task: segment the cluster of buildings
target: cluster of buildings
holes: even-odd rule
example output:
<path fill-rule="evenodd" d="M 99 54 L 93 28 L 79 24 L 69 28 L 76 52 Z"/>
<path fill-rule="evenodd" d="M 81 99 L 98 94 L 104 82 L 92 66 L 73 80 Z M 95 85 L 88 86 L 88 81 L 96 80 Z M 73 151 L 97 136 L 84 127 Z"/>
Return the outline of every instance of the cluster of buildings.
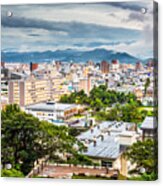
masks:
<path fill-rule="evenodd" d="M 130 123 L 113 121 L 106 121 L 92 127 L 87 131 L 83 133 L 80 134 L 77 138 L 85 145 L 86 149 L 83 153 L 83 154 L 88 156 L 93 159 L 93 161 L 103 166 L 113 169 L 119 170 L 121 174 L 126 176 L 127 175 L 129 170 L 133 169 L 133 165 L 123 157 L 123 154 L 127 147 L 132 145 L 134 143 L 139 139 L 141 138 L 141 132 L 137 131 L 137 127 L 134 123 Z"/>
<path fill-rule="evenodd" d="M 104 60 L 100 64 L 96 64 L 92 61 L 88 61 L 87 63 L 63 63 L 59 61 L 50 63 L 43 63 L 37 64 L 33 63 L 27 64 L 21 64 L 17 63 L 13 64 L 9 63 L 1 63 L 1 101 L 2 109 L 5 105 L 15 103 L 19 105 L 22 109 L 38 118 L 55 124 L 56 125 L 72 125 L 72 127 L 84 127 L 89 129 L 85 132 L 76 137 L 80 141 L 85 145 L 86 149 L 83 154 L 91 158 L 102 166 L 114 169 L 119 170 L 121 174 L 126 175 L 135 166 L 125 159 L 123 155 L 127 147 L 130 146 L 137 141 L 155 137 L 157 133 L 157 127 L 155 124 L 153 117 L 147 117 L 139 128 L 133 123 L 110 121 L 105 121 L 98 124 L 94 121 L 91 123 L 88 117 L 83 118 L 76 123 L 69 123 L 69 121 L 74 115 L 85 112 L 84 106 L 76 104 L 65 104 L 59 103 L 60 97 L 66 94 L 68 95 L 73 92 L 83 90 L 88 95 L 94 86 L 107 85 L 108 89 L 126 93 L 130 92 L 134 93 L 141 102 L 145 105 L 154 105 L 154 65 L 152 61 L 145 65 L 139 62 L 134 65 L 132 64 L 121 64 L 118 60 L 114 60 L 110 63 Z M 145 90 L 145 84 L 148 78 L 148 85 Z"/>
<path fill-rule="evenodd" d="M 137 97 L 145 105 L 154 105 L 154 65 L 151 61 L 146 66 L 139 62 L 138 61 L 135 65 L 131 64 L 120 64 L 118 60 L 112 60 L 112 62 L 103 61 L 99 64 L 95 64 L 93 61 L 89 61 L 85 64 L 81 63 L 65 63 L 57 61 L 58 62 L 36 64 L 36 63 L 25 64 L 21 64 L 1 63 L 1 92 L 2 100 L 3 104 L 7 104 L 16 103 L 22 107 L 29 105 L 46 101 L 51 101 L 58 102 L 62 95 L 71 93 L 77 91 L 84 90 L 85 93 L 89 95 L 90 92 L 94 86 L 98 86 L 102 84 L 107 84 L 108 89 L 126 93 L 129 92 L 133 92 Z M 145 92 L 145 83 L 148 78 L 150 82 Z"/>
<path fill-rule="evenodd" d="M 46 101 L 58 101 L 63 94 L 69 94 L 70 92 L 67 86 L 65 77 L 57 71 L 57 67 L 52 65 L 43 64 L 39 66 L 38 64 L 32 64 L 32 63 L 28 65 L 26 64 L 20 64 L 10 65 L 10 64 L 5 67 L 2 68 L 2 72 L 1 77 L 2 80 L 1 85 L 4 88 L 1 91 L 2 99 L 6 99 L 8 104 L 16 103 L 22 107 L 29 105 Z"/>
<path fill-rule="evenodd" d="M 156 118 L 154 117 L 146 117 L 142 124 L 140 128 L 139 129 L 135 123 L 131 123 L 120 121 L 121 122 L 115 121 L 105 121 L 97 125 L 90 127 L 90 129 L 85 132 L 81 133 L 77 138 L 79 140 L 83 143 L 86 148 L 83 154 L 91 158 L 94 162 L 99 164 L 101 166 L 108 167 L 106 168 L 117 170 L 124 176 L 128 176 L 129 172 L 135 168 L 136 164 L 131 163 L 124 155 L 124 153 L 128 147 L 139 140 L 140 141 L 148 139 L 156 139 L 157 137 L 157 125 Z"/>

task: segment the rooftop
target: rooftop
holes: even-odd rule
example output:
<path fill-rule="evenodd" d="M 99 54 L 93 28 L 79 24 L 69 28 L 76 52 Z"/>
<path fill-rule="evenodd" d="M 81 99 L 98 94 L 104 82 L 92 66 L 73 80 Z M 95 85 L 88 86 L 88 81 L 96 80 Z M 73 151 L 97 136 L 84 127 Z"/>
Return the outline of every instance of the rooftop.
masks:
<path fill-rule="evenodd" d="M 81 134 L 77 137 L 80 140 L 84 140 L 86 139 L 91 140 L 98 137 L 103 133 L 107 133 L 110 132 L 110 135 L 114 136 L 118 134 L 126 132 L 130 128 L 134 125 L 133 123 L 129 123 L 120 121 L 121 122 L 113 121 L 105 121 L 100 124 Z M 129 132 L 131 132 L 130 130 Z"/>
<path fill-rule="evenodd" d="M 119 121 L 105 121 L 98 125 L 93 127 L 87 131 L 79 135 L 77 138 L 83 142 L 87 147 L 87 151 L 82 154 L 84 154 L 91 157 L 102 158 L 112 159 L 116 159 L 122 152 L 120 147 L 123 146 L 128 146 L 134 143 L 138 134 L 136 133 L 135 128 L 133 123 L 123 122 L 124 121 L 117 122 Z"/>
<path fill-rule="evenodd" d="M 101 141 L 101 138 L 96 139 L 96 142 L 94 142 L 93 142 L 88 145 L 87 152 L 83 153 L 84 154 L 88 156 L 94 157 L 101 158 L 116 159 L 120 154 L 121 153 L 120 150 L 120 144 L 116 141 L 114 137 L 110 136 L 105 136 L 103 141 L 102 139 Z M 95 143 L 97 144 L 95 145 L 94 143 Z"/>
<path fill-rule="evenodd" d="M 146 117 L 141 126 L 141 129 L 156 129 L 157 128 L 157 124 L 156 117 L 148 117 L 150 116 Z"/>
<path fill-rule="evenodd" d="M 39 103 L 27 106 L 26 108 L 27 110 L 40 111 L 48 111 L 52 112 L 56 110 L 63 111 L 71 109 L 77 106 L 78 105 L 73 104 L 69 104 L 57 103 L 51 102 L 45 103 L 47 102 L 41 102 L 43 103 Z"/>

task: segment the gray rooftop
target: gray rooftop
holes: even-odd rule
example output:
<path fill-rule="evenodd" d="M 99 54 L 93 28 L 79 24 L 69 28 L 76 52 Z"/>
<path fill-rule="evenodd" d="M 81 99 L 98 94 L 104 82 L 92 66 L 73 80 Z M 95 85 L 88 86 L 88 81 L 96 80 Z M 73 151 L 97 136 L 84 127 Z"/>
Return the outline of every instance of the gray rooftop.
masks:
<path fill-rule="evenodd" d="M 81 134 L 77 137 L 79 140 L 83 140 L 87 139 L 90 140 L 94 139 L 95 136 L 96 138 L 102 134 L 100 133 L 104 133 L 111 132 L 109 133 L 113 136 L 117 136 L 116 135 L 124 132 L 128 130 L 127 129 L 133 125 L 133 123 L 129 123 L 120 121 L 121 122 L 113 121 L 105 121 L 89 130 Z"/>
<path fill-rule="evenodd" d="M 120 149 L 120 145 L 115 139 L 115 137 L 109 136 L 105 136 L 103 141 L 102 142 L 101 138 L 96 139 L 96 144 L 94 147 L 94 142 L 92 142 L 88 145 L 87 152 L 86 152 L 82 154 L 92 157 L 100 158 L 115 159 L 121 154 Z"/>
<path fill-rule="evenodd" d="M 121 122 L 115 121 L 106 121 L 92 128 L 85 132 L 84 132 L 77 137 L 78 139 L 84 142 L 84 143 L 87 147 L 87 152 L 84 152 L 85 155 L 92 157 L 99 158 L 116 159 L 121 153 L 120 149 L 120 145 L 127 145 L 125 146 L 131 145 L 123 141 L 119 141 L 120 136 L 127 136 L 131 137 L 137 134 L 136 133 L 134 130 L 130 130 L 131 128 L 134 124 L 132 123 L 125 122 L 119 121 Z"/>
<path fill-rule="evenodd" d="M 157 128 L 157 124 L 156 117 L 146 117 L 141 126 L 141 129 L 156 129 Z"/>
<path fill-rule="evenodd" d="M 53 102 L 49 103 L 47 103 L 41 102 L 43 103 L 39 103 L 27 106 L 26 108 L 27 110 L 38 111 L 48 111 L 53 112 L 57 110 L 59 111 L 63 111 L 71 109 L 77 106 L 78 105 L 73 104 L 69 104 L 57 103 L 51 103 Z"/>

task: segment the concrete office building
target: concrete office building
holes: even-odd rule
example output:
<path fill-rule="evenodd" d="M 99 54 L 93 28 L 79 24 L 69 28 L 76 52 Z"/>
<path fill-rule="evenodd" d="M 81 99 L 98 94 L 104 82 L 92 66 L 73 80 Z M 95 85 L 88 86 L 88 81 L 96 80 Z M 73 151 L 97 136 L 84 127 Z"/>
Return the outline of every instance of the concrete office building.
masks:
<path fill-rule="evenodd" d="M 79 79 L 79 91 L 81 90 L 85 90 L 83 91 L 88 95 L 92 89 L 94 85 L 94 78 L 91 76 L 89 74 L 87 78 L 83 78 Z"/>
<path fill-rule="evenodd" d="M 26 105 L 28 105 L 36 103 L 50 99 L 50 96 L 48 84 L 48 80 L 46 79 L 41 79 L 29 78 L 31 79 L 23 80 L 10 80 L 8 84 L 8 94 L 9 104 L 11 104 L 15 103 L 23 107 Z"/>
<path fill-rule="evenodd" d="M 106 61 L 102 61 L 100 65 L 101 72 L 104 74 L 108 74 L 109 72 L 109 63 Z"/>
<path fill-rule="evenodd" d="M 79 108 L 80 106 L 73 104 L 66 104 L 51 102 L 43 102 L 39 103 L 31 105 L 25 107 L 25 111 L 33 115 L 41 120 L 45 120 L 53 123 L 60 124 L 64 122 L 66 120 L 78 113 Z"/>

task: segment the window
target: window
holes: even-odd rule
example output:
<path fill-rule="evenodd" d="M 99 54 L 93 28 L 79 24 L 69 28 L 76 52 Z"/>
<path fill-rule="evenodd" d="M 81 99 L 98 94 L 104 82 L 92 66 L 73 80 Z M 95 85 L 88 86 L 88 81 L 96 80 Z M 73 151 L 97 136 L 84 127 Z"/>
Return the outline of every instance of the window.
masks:
<path fill-rule="evenodd" d="M 112 168 L 113 164 L 113 162 L 111 161 L 102 161 L 102 166 L 110 168 Z"/>

